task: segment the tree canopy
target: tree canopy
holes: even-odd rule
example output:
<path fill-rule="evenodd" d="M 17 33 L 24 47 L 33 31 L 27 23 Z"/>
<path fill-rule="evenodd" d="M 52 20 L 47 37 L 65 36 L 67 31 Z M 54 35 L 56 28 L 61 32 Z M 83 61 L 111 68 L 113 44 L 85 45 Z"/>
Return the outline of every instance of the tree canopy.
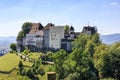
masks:
<path fill-rule="evenodd" d="M 25 36 L 25 35 L 23 31 L 20 31 L 18 34 L 17 38 L 24 38 Z"/>
<path fill-rule="evenodd" d="M 12 43 L 11 45 L 10 43 L 10 47 L 12 51 L 18 51 L 16 50 L 17 46 L 16 43 Z"/>
<path fill-rule="evenodd" d="M 19 32 L 17 38 L 23 38 L 27 35 L 25 34 L 28 34 L 33 24 L 30 22 L 25 22 L 22 26 L 22 31 Z"/>
<path fill-rule="evenodd" d="M 65 25 L 64 27 L 64 31 L 65 33 L 69 33 L 69 25 Z"/>
<path fill-rule="evenodd" d="M 100 42 L 98 38 L 99 38 L 97 33 L 94 35 L 89 35 L 81 34 L 73 43 L 73 50 L 70 55 L 69 55 L 67 59 L 64 63 L 65 73 L 66 76 L 70 77 L 70 75 L 74 74 L 74 76 L 76 72 L 79 73 L 75 76 L 77 76 L 78 80 L 84 80 L 82 79 L 86 80 L 88 79 L 92 80 L 96 80 L 97 78 L 97 72 L 94 66 L 93 61 L 93 55 L 95 51 L 95 49 L 94 48 L 99 45 L 97 44 Z"/>
<path fill-rule="evenodd" d="M 22 31 L 25 33 L 23 34 L 28 34 L 33 24 L 30 22 L 25 22 L 22 26 Z"/>
<path fill-rule="evenodd" d="M 115 79 L 116 78 L 120 80 L 120 43 L 117 43 L 110 46 L 108 46 L 101 44 L 103 45 L 98 46 L 98 49 L 97 47 L 94 55 L 94 63 L 96 68 L 98 69 L 99 73 L 99 77 L 103 78 L 107 78 L 110 77 Z"/>

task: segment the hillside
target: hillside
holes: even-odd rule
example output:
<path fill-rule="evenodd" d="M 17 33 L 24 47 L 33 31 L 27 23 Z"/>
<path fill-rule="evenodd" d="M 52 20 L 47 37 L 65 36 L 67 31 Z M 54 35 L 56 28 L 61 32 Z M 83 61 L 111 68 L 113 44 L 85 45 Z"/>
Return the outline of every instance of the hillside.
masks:
<path fill-rule="evenodd" d="M 26 67 L 26 70 L 30 69 L 33 64 L 34 63 L 27 60 L 25 61 L 17 55 L 13 53 L 9 53 L 1 57 L 0 58 L 0 64 L 1 62 L 0 67 L 0 80 L 32 80 L 30 79 L 26 76 L 23 76 L 17 73 L 19 73 L 19 70 L 18 65 L 21 60 L 24 66 L 25 69 Z M 46 76 L 47 71 L 51 65 L 41 65 L 42 69 L 44 69 L 46 72 L 44 76 L 39 75 L 39 78 L 42 80 L 46 80 L 47 76 L 47 74 Z M 40 57 L 41 53 L 30 53 L 32 54 L 28 57 L 35 60 L 36 60 Z"/>
<path fill-rule="evenodd" d="M 0 58 L 0 80 L 27 80 L 25 79 L 19 79 L 20 77 L 24 78 L 25 77 L 18 74 L 17 73 L 19 72 L 18 67 L 19 61 L 22 61 L 23 65 L 30 67 L 31 67 L 33 63 L 32 63 L 28 61 L 24 61 L 18 56 L 15 54 L 9 53 L 1 57 Z M 33 53 L 35 54 L 31 55 L 31 57 L 35 57 L 37 60 L 38 54 Z"/>
<path fill-rule="evenodd" d="M 101 41 L 102 39 L 103 43 L 108 44 L 112 44 L 116 42 L 119 42 L 120 40 L 120 33 L 116 34 L 106 35 L 102 35 L 101 37 Z"/>

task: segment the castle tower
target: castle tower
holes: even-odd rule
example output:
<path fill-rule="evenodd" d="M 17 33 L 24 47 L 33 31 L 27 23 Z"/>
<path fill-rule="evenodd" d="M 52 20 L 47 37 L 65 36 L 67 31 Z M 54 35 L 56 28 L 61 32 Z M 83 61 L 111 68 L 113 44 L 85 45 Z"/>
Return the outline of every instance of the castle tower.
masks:
<path fill-rule="evenodd" d="M 72 34 L 70 33 L 74 33 L 74 27 L 72 26 L 71 25 L 69 33 Z"/>

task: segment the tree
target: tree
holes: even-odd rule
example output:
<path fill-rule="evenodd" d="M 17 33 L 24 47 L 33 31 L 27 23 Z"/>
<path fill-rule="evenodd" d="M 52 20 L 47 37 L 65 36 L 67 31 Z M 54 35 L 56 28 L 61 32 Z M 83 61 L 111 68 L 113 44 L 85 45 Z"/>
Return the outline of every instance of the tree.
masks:
<path fill-rule="evenodd" d="M 25 35 L 23 31 L 20 31 L 18 34 L 17 38 L 24 38 L 25 36 Z"/>
<path fill-rule="evenodd" d="M 67 58 L 64 62 L 64 66 L 63 64 L 64 68 L 65 72 L 64 71 L 65 75 L 66 76 L 74 78 L 75 77 L 71 75 L 74 74 L 76 71 L 78 74 L 76 79 L 82 80 L 86 80 L 90 79 L 91 80 L 95 80 L 97 79 L 97 75 L 96 71 L 94 67 L 93 60 L 93 55 L 95 51 L 96 44 L 99 42 L 95 41 L 97 42 L 93 41 L 96 40 L 96 36 L 95 38 L 94 35 L 90 35 L 82 34 L 80 36 L 76 38 L 76 39 L 73 43 L 73 48 L 72 52 Z"/>
<path fill-rule="evenodd" d="M 25 56 L 29 56 L 30 52 L 30 50 L 29 49 L 25 49 L 23 53 L 24 53 Z"/>
<path fill-rule="evenodd" d="M 17 38 L 24 38 L 26 35 L 27 34 L 29 33 L 31 28 L 33 24 L 30 22 L 25 22 L 22 26 L 22 31 L 19 32 Z"/>
<path fill-rule="evenodd" d="M 24 56 L 25 54 L 24 61 L 26 61 L 27 57 L 28 57 L 32 54 L 30 54 L 30 50 L 29 49 L 25 49 L 23 52 Z"/>
<path fill-rule="evenodd" d="M 22 61 L 20 61 L 18 66 L 20 73 L 22 76 L 26 76 L 30 78 L 30 80 L 39 80 L 38 74 L 39 75 L 44 75 L 45 74 L 44 70 L 41 65 L 41 60 L 37 60 L 33 63 L 32 67 L 29 68 L 24 66 L 22 63 Z"/>
<path fill-rule="evenodd" d="M 77 49 L 72 51 L 74 52 L 71 53 L 69 58 L 71 58 L 69 59 L 73 61 L 67 64 L 63 64 L 66 66 L 64 67 L 66 72 L 67 70 L 69 74 L 68 75 L 71 73 L 73 73 L 77 72 L 79 76 L 79 80 L 84 80 L 82 79 L 87 80 L 88 79 L 92 80 L 96 80 L 97 78 L 96 74 L 94 70 L 91 70 L 94 68 L 91 67 L 91 63 L 93 66 L 92 61 L 92 59 L 91 54 L 87 51 L 89 50 L 84 50 L 81 48 Z"/>
<path fill-rule="evenodd" d="M 23 61 L 20 61 L 18 66 L 20 74 L 23 75 L 22 72 L 24 68 L 24 66 L 22 62 Z"/>
<path fill-rule="evenodd" d="M 33 24 L 30 22 L 25 22 L 22 26 L 22 31 L 25 33 L 23 34 L 28 34 Z"/>
<path fill-rule="evenodd" d="M 119 68 L 120 64 L 120 43 L 115 43 L 117 44 L 114 44 L 110 46 L 108 46 L 102 45 L 97 48 L 94 55 L 94 63 L 96 68 L 98 69 L 100 78 L 110 78 L 108 77 L 116 79 L 117 78 L 119 80 L 120 80 L 120 66 Z"/>
<path fill-rule="evenodd" d="M 69 74 L 67 78 L 64 80 L 80 80 L 79 77 L 79 73 L 76 72 L 72 74 Z"/>
<path fill-rule="evenodd" d="M 99 33 L 95 33 L 95 35 L 94 33 L 92 38 L 93 44 L 94 42 L 97 46 L 101 44 L 101 42 L 100 38 Z"/>
<path fill-rule="evenodd" d="M 38 75 L 41 74 L 39 75 L 44 75 L 44 73 L 45 75 L 44 70 L 41 66 L 41 60 L 36 60 L 35 63 L 33 63 L 32 67 L 29 69 L 28 70 L 26 73 L 26 77 L 27 76 L 33 80 L 39 80 Z"/>
<path fill-rule="evenodd" d="M 12 43 L 11 45 L 10 43 L 10 47 L 12 51 L 18 51 L 16 50 L 17 46 L 16 43 Z"/>
<path fill-rule="evenodd" d="M 58 79 L 64 79 L 64 70 L 63 63 L 66 59 L 67 55 L 66 51 L 65 51 L 61 49 L 61 50 L 58 51 L 54 53 L 52 58 L 54 62 L 54 66 L 55 70 L 56 71 L 58 75 Z"/>
<path fill-rule="evenodd" d="M 65 33 L 69 33 L 69 25 L 65 25 L 64 27 L 64 31 Z"/>
<path fill-rule="evenodd" d="M 44 61 L 52 61 L 52 57 L 53 53 L 49 51 L 45 54 L 42 54 L 41 56 L 41 60 Z"/>

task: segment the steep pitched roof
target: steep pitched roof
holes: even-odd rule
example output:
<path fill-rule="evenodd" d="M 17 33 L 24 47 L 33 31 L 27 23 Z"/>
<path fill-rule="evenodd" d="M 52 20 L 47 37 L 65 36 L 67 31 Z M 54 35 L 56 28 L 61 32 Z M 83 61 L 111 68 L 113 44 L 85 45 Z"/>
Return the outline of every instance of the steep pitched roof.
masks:
<path fill-rule="evenodd" d="M 50 27 L 54 27 L 55 25 L 51 23 L 49 23 L 43 28 L 46 30 L 50 29 Z"/>
<path fill-rule="evenodd" d="M 42 30 L 44 28 L 42 24 L 40 23 L 33 23 L 33 25 L 29 33 L 29 34 L 33 34 L 37 32 L 38 30 Z"/>
<path fill-rule="evenodd" d="M 74 30 L 74 27 L 72 26 L 71 25 L 70 30 Z"/>
<path fill-rule="evenodd" d="M 88 26 L 84 26 L 82 32 L 82 33 L 86 33 L 87 31 L 91 31 L 91 34 L 93 34 L 97 32 L 95 28 L 95 27 Z"/>

